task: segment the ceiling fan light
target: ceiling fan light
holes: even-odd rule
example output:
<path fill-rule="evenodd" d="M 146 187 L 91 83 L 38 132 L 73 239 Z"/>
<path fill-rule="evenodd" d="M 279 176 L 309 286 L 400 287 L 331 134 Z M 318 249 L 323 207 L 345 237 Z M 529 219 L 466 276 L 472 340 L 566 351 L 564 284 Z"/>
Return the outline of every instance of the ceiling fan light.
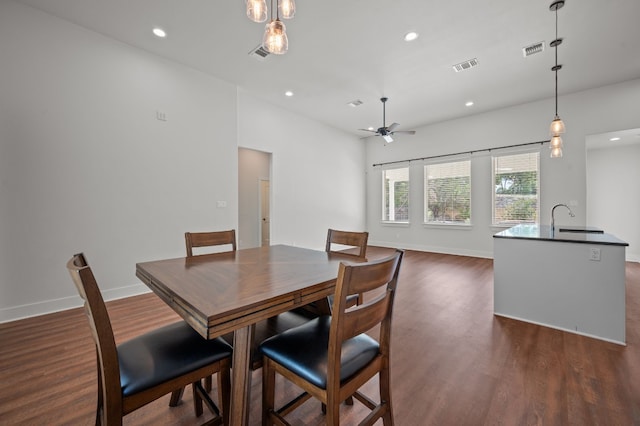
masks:
<path fill-rule="evenodd" d="M 263 39 L 263 45 L 264 49 L 273 54 L 283 54 L 287 52 L 288 48 L 288 39 L 286 33 L 286 27 L 280 20 L 276 19 L 269 22 L 265 27 L 265 31 Z"/>
<path fill-rule="evenodd" d="M 565 127 L 564 123 L 560 117 L 556 115 L 550 126 L 550 133 L 553 135 L 557 135 L 565 133 Z"/>
<path fill-rule="evenodd" d="M 382 135 L 383 139 L 388 143 L 394 142 L 393 141 L 393 137 L 392 139 L 391 135 L 385 134 L 386 135 Z"/>
<path fill-rule="evenodd" d="M 290 19 L 294 17 L 296 9 L 295 0 L 278 0 L 279 17 L 286 19 Z"/>
<path fill-rule="evenodd" d="M 267 21 L 267 7 L 266 0 L 246 0 L 246 9 L 247 17 L 254 22 L 260 23 Z"/>

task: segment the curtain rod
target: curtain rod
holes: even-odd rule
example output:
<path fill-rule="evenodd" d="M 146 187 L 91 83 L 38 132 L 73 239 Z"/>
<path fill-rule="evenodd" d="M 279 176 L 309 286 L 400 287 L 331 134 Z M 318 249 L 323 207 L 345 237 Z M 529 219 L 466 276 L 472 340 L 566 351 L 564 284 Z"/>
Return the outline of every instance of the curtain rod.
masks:
<path fill-rule="evenodd" d="M 373 167 L 386 165 L 393 164 L 410 162 L 415 161 L 423 161 L 428 159 L 441 158 L 445 157 L 461 155 L 466 154 L 472 154 L 480 152 L 505 149 L 539 144 L 542 146 L 545 142 L 546 143 L 550 142 L 550 140 L 543 140 L 543 141 L 524 143 L 505 146 L 468 151 L 461 152 L 450 154 L 446 154 L 430 156 L 405 160 L 401 160 L 381 163 L 373 164 Z"/>

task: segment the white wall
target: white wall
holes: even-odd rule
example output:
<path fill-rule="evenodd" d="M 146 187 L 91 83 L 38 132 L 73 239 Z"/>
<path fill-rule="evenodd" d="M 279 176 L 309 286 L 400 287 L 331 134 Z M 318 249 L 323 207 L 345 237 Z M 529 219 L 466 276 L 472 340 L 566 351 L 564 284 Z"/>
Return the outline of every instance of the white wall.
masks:
<path fill-rule="evenodd" d="M 236 86 L 113 40 L 19 4 L 0 1 L 0 287 L 0 322 L 80 306 L 80 300 L 64 266 L 73 253 L 85 251 L 107 300 L 148 291 L 135 277 L 135 262 L 184 255 L 184 231 L 238 227 L 238 144 L 274 153 L 272 241 L 320 247 L 333 216 L 337 225 L 364 227 L 364 148 L 358 139 L 242 95 L 239 100 Z M 166 113 L 167 121 L 156 120 L 156 110 Z M 217 201 L 227 201 L 227 208 L 217 208 Z"/>
<path fill-rule="evenodd" d="M 423 226 L 422 161 L 411 162 L 410 170 L 410 226 L 386 225 L 381 222 L 381 168 L 372 164 L 539 141 L 548 139 L 549 124 L 553 117 L 554 107 L 553 98 L 540 101 L 418 128 L 415 136 L 405 136 L 386 146 L 379 139 L 369 138 L 367 145 L 367 224 L 370 234 L 370 244 L 411 248 L 422 250 L 487 257 L 492 257 L 493 244 L 492 236 L 497 230 L 491 226 L 491 178 L 490 157 L 485 154 L 476 155 L 472 161 L 472 229 L 446 229 Z M 587 135 L 615 130 L 639 127 L 640 117 L 637 112 L 637 103 L 640 98 L 640 79 L 559 97 L 559 111 L 568 128 L 564 137 L 564 157 L 560 159 L 549 159 L 547 144 L 541 151 L 541 223 L 549 224 L 551 207 L 556 203 L 575 201 L 578 206 L 572 207 L 577 218 L 562 217 L 557 223 L 571 225 L 586 224 L 586 188 L 585 143 Z"/>
<path fill-rule="evenodd" d="M 271 199 L 271 244 L 287 244 L 323 250 L 328 228 L 365 230 L 365 182 L 364 143 L 356 137 L 320 124 L 312 120 L 256 99 L 240 91 L 238 99 L 239 113 L 239 126 L 238 143 L 240 147 L 272 153 Z"/>
<path fill-rule="evenodd" d="M 637 186 L 640 181 L 640 143 L 635 144 L 615 146 L 613 143 L 609 148 L 595 149 L 588 149 L 587 154 L 587 212 L 589 224 L 605 230 L 629 243 L 625 253 L 628 261 L 640 262 L 640 191 Z"/>
<path fill-rule="evenodd" d="M 134 276 L 137 261 L 184 255 L 184 230 L 215 226 L 234 227 L 237 220 L 236 88 L 206 75 L 130 47 L 13 2 L 1 2 L 0 7 L 0 56 L 2 63 L 0 107 L 0 321 L 79 305 L 79 298 L 64 266 L 73 253 L 85 251 L 107 299 L 148 290 Z M 229 208 L 217 210 L 215 200 L 227 200 Z M 156 109 L 166 113 L 167 122 L 156 120 Z"/>

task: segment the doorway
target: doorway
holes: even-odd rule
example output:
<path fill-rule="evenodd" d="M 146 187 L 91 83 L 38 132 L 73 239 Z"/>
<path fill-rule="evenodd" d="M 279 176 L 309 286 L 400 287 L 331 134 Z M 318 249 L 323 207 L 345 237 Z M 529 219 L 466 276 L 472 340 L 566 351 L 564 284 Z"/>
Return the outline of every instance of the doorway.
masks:
<path fill-rule="evenodd" d="M 640 128 L 616 131 L 586 137 L 586 202 L 587 224 L 598 227 L 629 243 L 626 252 L 626 261 L 640 262 L 640 222 L 637 218 L 640 211 L 640 193 L 636 187 L 636 182 L 640 181 Z"/>
<path fill-rule="evenodd" d="M 238 148 L 238 248 L 245 248 L 259 247 L 263 245 L 269 245 L 271 238 L 270 220 L 271 202 L 271 168 L 272 154 L 265 152 L 244 148 Z"/>

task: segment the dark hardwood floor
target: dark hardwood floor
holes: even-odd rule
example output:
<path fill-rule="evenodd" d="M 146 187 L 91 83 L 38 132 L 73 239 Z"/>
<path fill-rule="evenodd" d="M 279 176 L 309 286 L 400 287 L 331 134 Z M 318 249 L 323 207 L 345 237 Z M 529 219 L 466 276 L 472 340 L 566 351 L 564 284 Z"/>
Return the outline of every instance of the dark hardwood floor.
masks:
<path fill-rule="evenodd" d="M 411 251 L 407 251 L 402 268 L 395 308 L 392 347 L 392 382 L 395 423 L 400 426 L 431 425 L 640 425 L 640 263 L 626 263 L 627 301 L 627 346 L 621 346 L 493 315 L 493 273 L 491 260 Z M 81 308 L 0 325 L 0 425 L 93 425 L 96 399 L 95 352 L 85 317 Z M 107 303 L 117 340 L 122 341 L 151 329 L 177 320 L 178 316 L 152 293 Z M 207 414 L 200 418 L 194 417 L 190 391 L 185 393 L 183 404 L 174 408 L 168 407 L 169 395 L 124 418 L 127 425 L 197 425 L 209 418 Z M 318 401 L 311 400 L 288 417 L 293 425 L 322 425 L 323 418 Z M 253 375 L 251 425 L 259 425 L 261 371 Z M 367 411 L 356 401 L 354 406 L 343 406 L 341 417 L 344 425 L 355 425 Z M 368 258 L 384 256 L 388 249 L 370 247 Z M 279 382 L 278 394 L 294 394 L 293 387 Z M 377 399 L 376 384 L 373 380 L 365 388 Z M 96 269 L 98 283 L 102 273 Z"/>

